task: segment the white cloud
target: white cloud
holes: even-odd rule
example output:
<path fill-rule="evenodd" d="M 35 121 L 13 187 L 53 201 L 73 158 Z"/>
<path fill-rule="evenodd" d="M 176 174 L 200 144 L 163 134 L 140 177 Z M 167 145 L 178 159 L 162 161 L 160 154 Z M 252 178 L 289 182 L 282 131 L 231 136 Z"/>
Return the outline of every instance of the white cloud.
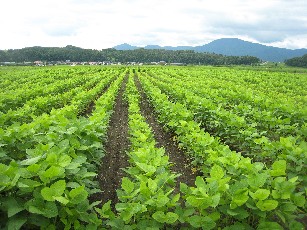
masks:
<path fill-rule="evenodd" d="M 11 0 L 1 3 L 0 19 L 1 35 L 0 49 L 19 48 L 36 45 L 45 46 L 65 46 L 69 44 L 85 48 L 92 48 L 99 49 L 111 47 L 125 42 L 130 44 L 143 46 L 148 44 L 169 45 L 173 46 L 182 45 L 201 45 L 222 37 L 236 37 L 250 41 L 264 43 L 287 48 L 307 48 L 307 2 L 302 0 L 287 1 L 283 0 L 248 0 L 244 1 L 238 0 L 167 0 L 86 0 L 43 0 Z"/>

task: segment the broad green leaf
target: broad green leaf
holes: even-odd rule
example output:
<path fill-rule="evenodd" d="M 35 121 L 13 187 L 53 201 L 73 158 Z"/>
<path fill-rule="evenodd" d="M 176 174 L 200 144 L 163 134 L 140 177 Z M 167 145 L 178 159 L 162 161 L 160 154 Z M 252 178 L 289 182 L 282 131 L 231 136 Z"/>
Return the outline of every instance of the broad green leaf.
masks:
<path fill-rule="evenodd" d="M 143 171 L 150 175 L 152 175 L 156 170 L 156 168 L 154 166 L 145 164 L 146 163 L 142 163 L 136 162 L 136 165 Z"/>
<path fill-rule="evenodd" d="M 218 193 L 214 195 L 210 198 L 212 198 L 212 202 L 211 207 L 215 207 L 214 208 L 218 206 L 220 201 L 220 193 Z"/>
<path fill-rule="evenodd" d="M 70 156 L 65 154 L 66 155 L 63 155 L 60 157 L 58 163 L 59 161 L 59 166 L 64 167 L 68 166 L 71 162 L 72 160 Z"/>
<path fill-rule="evenodd" d="M 166 205 L 170 200 L 167 196 L 167 195 L 164 194 L 163 196 L 162 194 L 158 196 L 156 200 L 156 206 L 158 207 L 162 207 Z"/>
<path fill-rule="evenodd" d="M 164 212 L 160 211 L 156 211 L 158 212 L 155 212 L 152 216 L 155 220 L 161 223 L 165 223 L 170 224 L 174 223 L 178 218 L 178 215 L 177 214 L 172 212 L 167 212 L 169 213 L 164 214 Z"/>
<path fill-rule="evenodd" d="M 227 209 L 227 213 L 232 216 L 235 216 L 236 219 L 242 220 L 248 217 L 249 215 L 249 214 L 244 208 L 244 206 L 240 206 L 242 207 L 238 207 L 235 209 Z"/>
<path fill-rule="evenodd" d="M 266 173 L 261 173 L 259 174 L 252 174 L 248 175 L 248 184 L 252 187 L 258 188 L 262 187 L 265 183 L 267 179 L 270 176 Z"/>
<path fill-rule="evenodd" d="M 275 161 L 272 165 L 272 170 L 270 172 L 271 176 L 281 176 L 286 175 L 286 161 L 284 160 L 278 160 L 280 161 Z"/>
<path fill-rule="evenodd" d="M 51 165 L 57 164 L 58 160 L 58 154 L 53 152 L 54 153 L 49 153 L 46 158 L 46 161 Z"/>
<path fill-rule="evenodd" d="M 41 194 L 45 200 L 49 201 L 53 201 L 55 200 L 54 197 L 58 197 L 62 195 L 64 192 L 66 187 L 66 183 L 65 180 L 60 180 L 56 182 L 49 187 L 46 187 L 41 190 Z"/>
<path fill-rule="evenodd" d="M 115 214 L 112 211 L 111 206 L 111 202 L 110 200 L 104 204 L 101 209 L 95 208 L 95 210 L 99 213 L 101 217 L 110 219 L 114 219 L 115 218 Z"/>
<path fill-rule="evenodd" d="M 64 168 L 56 166 L 52 166 L 44 172 L 42 174 L 43 177 L 47 178 L 60 177 L 64 174 L 65 170 Z"/>
<path fill-rule="evenodd" d="M 188 193 L 189 189 L 189 187 L 184 183 L 180 182 L 180 192 L 185 193 L 183 194 Z"/>
<path fill-rule="evenodd" d="M 295 177 L 294 177 L 290 179 L 289 178 L 289 182 L 293 183 L 297 181 L 298 180 L 298 176 L 297 176 Z"/>
<path fill-rule="evenodd" d="M 151 179 L 152 178 L 149 178 L 147 184 L 148 182 L 148 187 L 152 193 L 156 193 L 155 192 L 157 188 L 157 184 L 156 181 Z"/>
<path fill-rule="evenodd" d="M 193 227 L 198 228 L 202 227 L 202 229 L 207 229 L 209 230 L 214 228 L 216 224 L 210 217 L 206 216 L 199 216 L 195 215 L 188 218 L 188 221 Z"/>
<path fill-rule="evenodd" d="M 179 216 L 175 213 L 171 212 L 167 212 L 165 216 L 165 223 L 170 224 L 172 224 L 177 221 L 178 217 Z"/>
<path fill-rule="evenodd" d="M 11 179 L 10 177 L 6 175 L 1 175 L 0 173 L 0 186 L 4 186 L 5 189 L 5 187 L 10 185 Z"/>
<path fill-rule="evenodd" d="M 28 207 L 30 213 L 39 214 L 44 214 L 44 209 L 42 207 L 38 207 L 33 205 L 30 205 L 29 208 Z"/>
<path fill-rule="evenodd" d="M 297 221 L 293 220 L 289 225 L 289 229 L 292 230 L 300 230 L 304 229 L 304 225 L 301 223 Z"/>
<path fill-rule="evenodd" d="M 20 212 L 25 209 L 23 204 L 15 200 L 17 199 L 14 199 L 16 198 L 10 197 L 5 201 L 5 204 L 7 207 L 8 216 L 9 218 Z"/>
<path fill-rule="evenodd" d="M 70 202 L 69 201 L 69 200 L 64 197 L 60 196 L 58 197 L 54 197 L 54 199 L 65 205 Z"/>
<path fill-rule="evenodd" d="M 36 157 L 24 160 L 19 163 L 22 165 L 31 165 L 37 163 L 42 157 L 43 156 L 38 156 Z"/>
<path fill-rule="evenodd" d="M 199 207 L 201 205 L 198 198 L 196 196 L 190 195 L 192 196 L 188 196 L 186 199 L 189 204 L 194 207 Z"/>
<path fill-rule="evenodd" d="M 295 195 L 292 197 L 291 197 L 296 206 L 300 207 L 304 207 L 304 206 L 306 202 L 306 200 L 304 196 L 302 195 L 297 194 Z"/>
<path fill-rule="evenodd" d="M 202 227 L 202 219 L 203 217 L 195 215 L 190 217 L 189 216 L 188 221 L 193 227 L 198 228 Z"/>
<path fill-rule="evenodd" d="M 274 200 L 265 200 L 263 201 L 261 200 L 257 202 L 256 205 L 261 211 L 270 211 L 275 209 L 278 205 L 278 201 Z"/>
<path fill-rule="evenodd" d="M 142 194 L 147 197 L 150 197 L 152 193 L 151 192 L 149 188 L 147 187 L 147 183 L 145 181 L 141 181 L 139 189 L 141 194 Z"/>
<path fill-rule="evenodd" d="M 66 186 L 66 187 L 71 188 L 76 188 L 80 186 L 80 184 L 76 182 L 68 182 Z"/>
<path fill-rule="evenodd" d="M 122 179 L 122 185 L 121 183 L 122 190 L 123 188 L 125 192 L 129 194 L 133 192 L 134 188 L 134 184 L 129 178 L 125 177 Z"/>
<path fill-rule="evenodd" d="M 204 218 L 203 216 L 202 225 L 202 229 L 211 229 L 215 228 L 216 224 L 210 217 L 206 216 Z"/>
<path fill-rule="evenodd" d="M 28 171 L 33 173 L 37 173 L 39 170 L 41 166 L 42 165 L 36 164 L 31 164 L 33 165 L 29 165 L 27 168 Z"/>
<path fill-rule="evenodd" d="M 254 193 L 250 192 L 251 197 L 254 199 L 263 200 L 267 199 L 270 194 L 270 191 L 266 189 L 259 189 Z"/>
<path fill-rule="evenodd" d="M 276 222 L 268 222 L 262 221 L 258 226 L 257 230 L 274 230 L 272 229 L 277 230 L 283 230 L 283 228 Z"/>
<path fill-rule="evenodd" d="M 189 204 L 194 207 L 198 207 L 204 209 L 205 209 L 212 205 L 212 198 L 207 195 L 202 197 L 190 196 L 186 198 L 186 199 Z"/>
<path fill-rule="evenodd" d="M 211 213 L 209 216 L 213 221 L 216 221 L 220 219 L 221 215 L 220 213 L 216 211 L 216 212 Z"/>
<path fill-rule="evenodd" d="M 240 206 L 247 202 L 248 198 L 249 198 L 248 194 L 248 190 L 246 189 L 240 189 L 238 190 L 237 190 L 233 196 L 232 201 L 234 203 L 239 206 Z"/>
<path fill-rule="evenodd" d="M 0 158 L 4 157 L 8 156 L 7 155 L 4 151 L 0 150 Z"/>
<path fill-rule="evenodd" d="M 75 188 L 70 191 L 69 193 L 69 197 L 71 198 L 70 202 L 76 204 L 80 203 L 86 199 L 87 199 L 88 195 L 88 193 L 85 189 L 84 186 L 80 186 L 80 187 Z"/>
<path fill-rule="evenodd" d="M 246 226 L 241 223 L 236 223 L 233 225 L 228 226 L 224 228 L 222 229 L 224 230 L 246 230 Z"/>
<path fill-rule="evenodd" d="M 279 205 L 281 206 L 280 209 L 284 212 L 293 213 L 297 210 L 297 206 L 289 202 Z"/>
<path fill-rule="evenodd" d="M 141 204 L 137 203 L 130 203 L 129 205 L 128 203 L 128 208 L 123 209 L 121 214 L 121 218 L 122 217 L 124 221 L 129 221 L 135 214 L 140 213 L 141 213 L 147 210 L 145 206 Z"/>
<path fill-rule="evenodd" d="M 78 169 L 79 168 L 81 164 L 80 163 L 72 162 L 70 164 L 65 167 L 65 169 L 74 170 L 74 169 Z"/>
<path fill-rule="evenodd" d="M 159 222 L 162 223 L 164 223 L 165 217 L 165 216 L 164 212 L 160 211 L 155 212 L 152 216 L 153 218 L 154 219 Z"/>
<path fill-rule="evenodd" d="M 17 184 L 18 187 L 21 188 L 33 188 L 37 187 L 41 185 L 41 183 L 37 181 L 29 179 L 23 179 L 23 178 L 19 180 Z"/>
<path fill-rule="evenodd" d="M 51 218 L 58 216 L 58 209 L 55 203 L 56 202 L 46 202 L 46 204 L 44 210 L 44 214 L 42 214 L 46 217 Z"/>
<path fill-rule="evenodd" d="M 225 174 L 222 168 L 218 165 L 214 165 L 210 171 L 210 176 L 214 179 L 218 180 L 224 177 Z"/>
<path fill-rule="evenodd" d="M 16 215 L 8 219 L 7 225 L 7 229 L 10 230 L 17 230 L 21 229 L 23 225 L 27 222 L 27 218 L 26 216 L 22 216 Z"/>
<path fill-rule="evenodd" d="M 18 172 L 16 172 L 13 179 L 12 180 L 10 184 L 10 186 L 14 187 L 13 186 L 15 187 L 18 181 L 21 176 Z"/>
<path fill-rule="evenodd" d="M 175 203 L 179 201 L 180 197 L 180 193 L 176 194 L 172 199 L 172 203 Z"/>
<path fill-rule="evenodd" d="M 195 181 L 195 185 L 196 185 L 198 190 L 203 194 L 206 194 L 206 184 L 203 178 L 199 176 L 197 176 Z"/>
<path fill-rule="evenodd" d="M 82 177 L 82 178 L 93 177 L 97 176 L 97 173 L 91 172 L 87 172 L 83 174 Z"/>

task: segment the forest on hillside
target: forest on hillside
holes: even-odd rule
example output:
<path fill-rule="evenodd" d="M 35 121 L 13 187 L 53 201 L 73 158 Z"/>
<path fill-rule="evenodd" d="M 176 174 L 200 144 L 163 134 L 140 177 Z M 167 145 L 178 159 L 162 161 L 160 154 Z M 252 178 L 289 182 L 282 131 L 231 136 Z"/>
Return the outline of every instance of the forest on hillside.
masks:
<path fill-rule="evenodd" d="M 307 68 L 307 54 L 305 55 L 304 55 L 301 57 L 297 57 L 289 59 L 285 61 L 285 64 L 289 66 L 300 67 L 302 67 Z"/>
<path fill-rule="evenodd" d="M 160 49 L 154 50 L 146 49 L 142 48 L 134 50 L 126 50 L 106 49 L 100 50 L 84 49 L 70 45 L 62 48 L 58 47 L 31 47 L 19 49 L 0 50 L 0 62 L 15 62 L 19 63 L 24 62 L 44 61 L 48 62 L 55 61 L 62 61 L 69 60 L 73 62 L 105 61 L 114 62 L 119 62 L 123 63 L 132 62 L 146 63 L 164 61 L 167 63 L 200 64 L 207 65 L 254 65 L 262 62 L 259 58 L 251 56 L 228 56 L 212 53 L 204 53 L 187 50 L 176 50 L 178 51 Z"/>

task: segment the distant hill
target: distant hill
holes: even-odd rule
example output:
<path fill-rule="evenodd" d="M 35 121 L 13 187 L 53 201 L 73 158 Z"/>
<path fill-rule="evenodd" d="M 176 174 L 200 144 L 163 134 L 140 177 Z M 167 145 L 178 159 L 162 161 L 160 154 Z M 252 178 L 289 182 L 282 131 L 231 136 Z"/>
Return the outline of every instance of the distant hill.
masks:
<path fill-rule="evenodd" d="M 240 39 L 234 38 L 224 38 L 215 40 L 205 45 L 199 46 L 180 46 L 176 47 L 166 46 L 151 45 L 143 47 L 146 49 L 154 49 L 177 50 L 192 50 L 198 52 L 206 52 L 226 55 L 231 56 L 254 56 L 264 61 L 283 62 L 288 59 L 295 57 L 301 56 L 307 53 L 307 49 L 298 49 L 294 50 L 263 45 L 261 44 L 249 42 Z M 136 49 L 141 47 L 132 46 L 127 44 L 122 44 L 113 48 L 120 50 Z"/>
<path fill-rule="evenodd" d="M 114 47 L 113 48 L 117 50 L 132 50 L 137 49 L 140 47 L 130 45 L 126 43 L 122 44 L 121 44 Z"/>
<path fill-rule="evenodd" d="M 301 57 L 297 57 L 290 59 L 289 59 L 286 61 L 285 62 L 286 65 L 298 67 L 302 67 L 307 68 L 307 54 L 305 55 L 304 55 Z"/>

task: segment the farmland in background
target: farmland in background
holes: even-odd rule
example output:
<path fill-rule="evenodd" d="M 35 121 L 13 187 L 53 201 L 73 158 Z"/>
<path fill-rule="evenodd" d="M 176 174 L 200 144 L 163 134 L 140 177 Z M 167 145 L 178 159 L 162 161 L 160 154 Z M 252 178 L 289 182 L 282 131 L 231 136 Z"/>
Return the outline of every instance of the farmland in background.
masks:
<path fill-rule="evenodd" d="M 267 69 L 260 67 L 251 68 L 190 66 L 179 67 L 169 66 L 116 66 L 112 67 L 92 66 L 55 66 L 51 67 L 0 67 L 0 229 L 226 229 L 303 229 L 306 224 L 307 168 L 307 74 L 293 69 L 274 67 Z"/>

